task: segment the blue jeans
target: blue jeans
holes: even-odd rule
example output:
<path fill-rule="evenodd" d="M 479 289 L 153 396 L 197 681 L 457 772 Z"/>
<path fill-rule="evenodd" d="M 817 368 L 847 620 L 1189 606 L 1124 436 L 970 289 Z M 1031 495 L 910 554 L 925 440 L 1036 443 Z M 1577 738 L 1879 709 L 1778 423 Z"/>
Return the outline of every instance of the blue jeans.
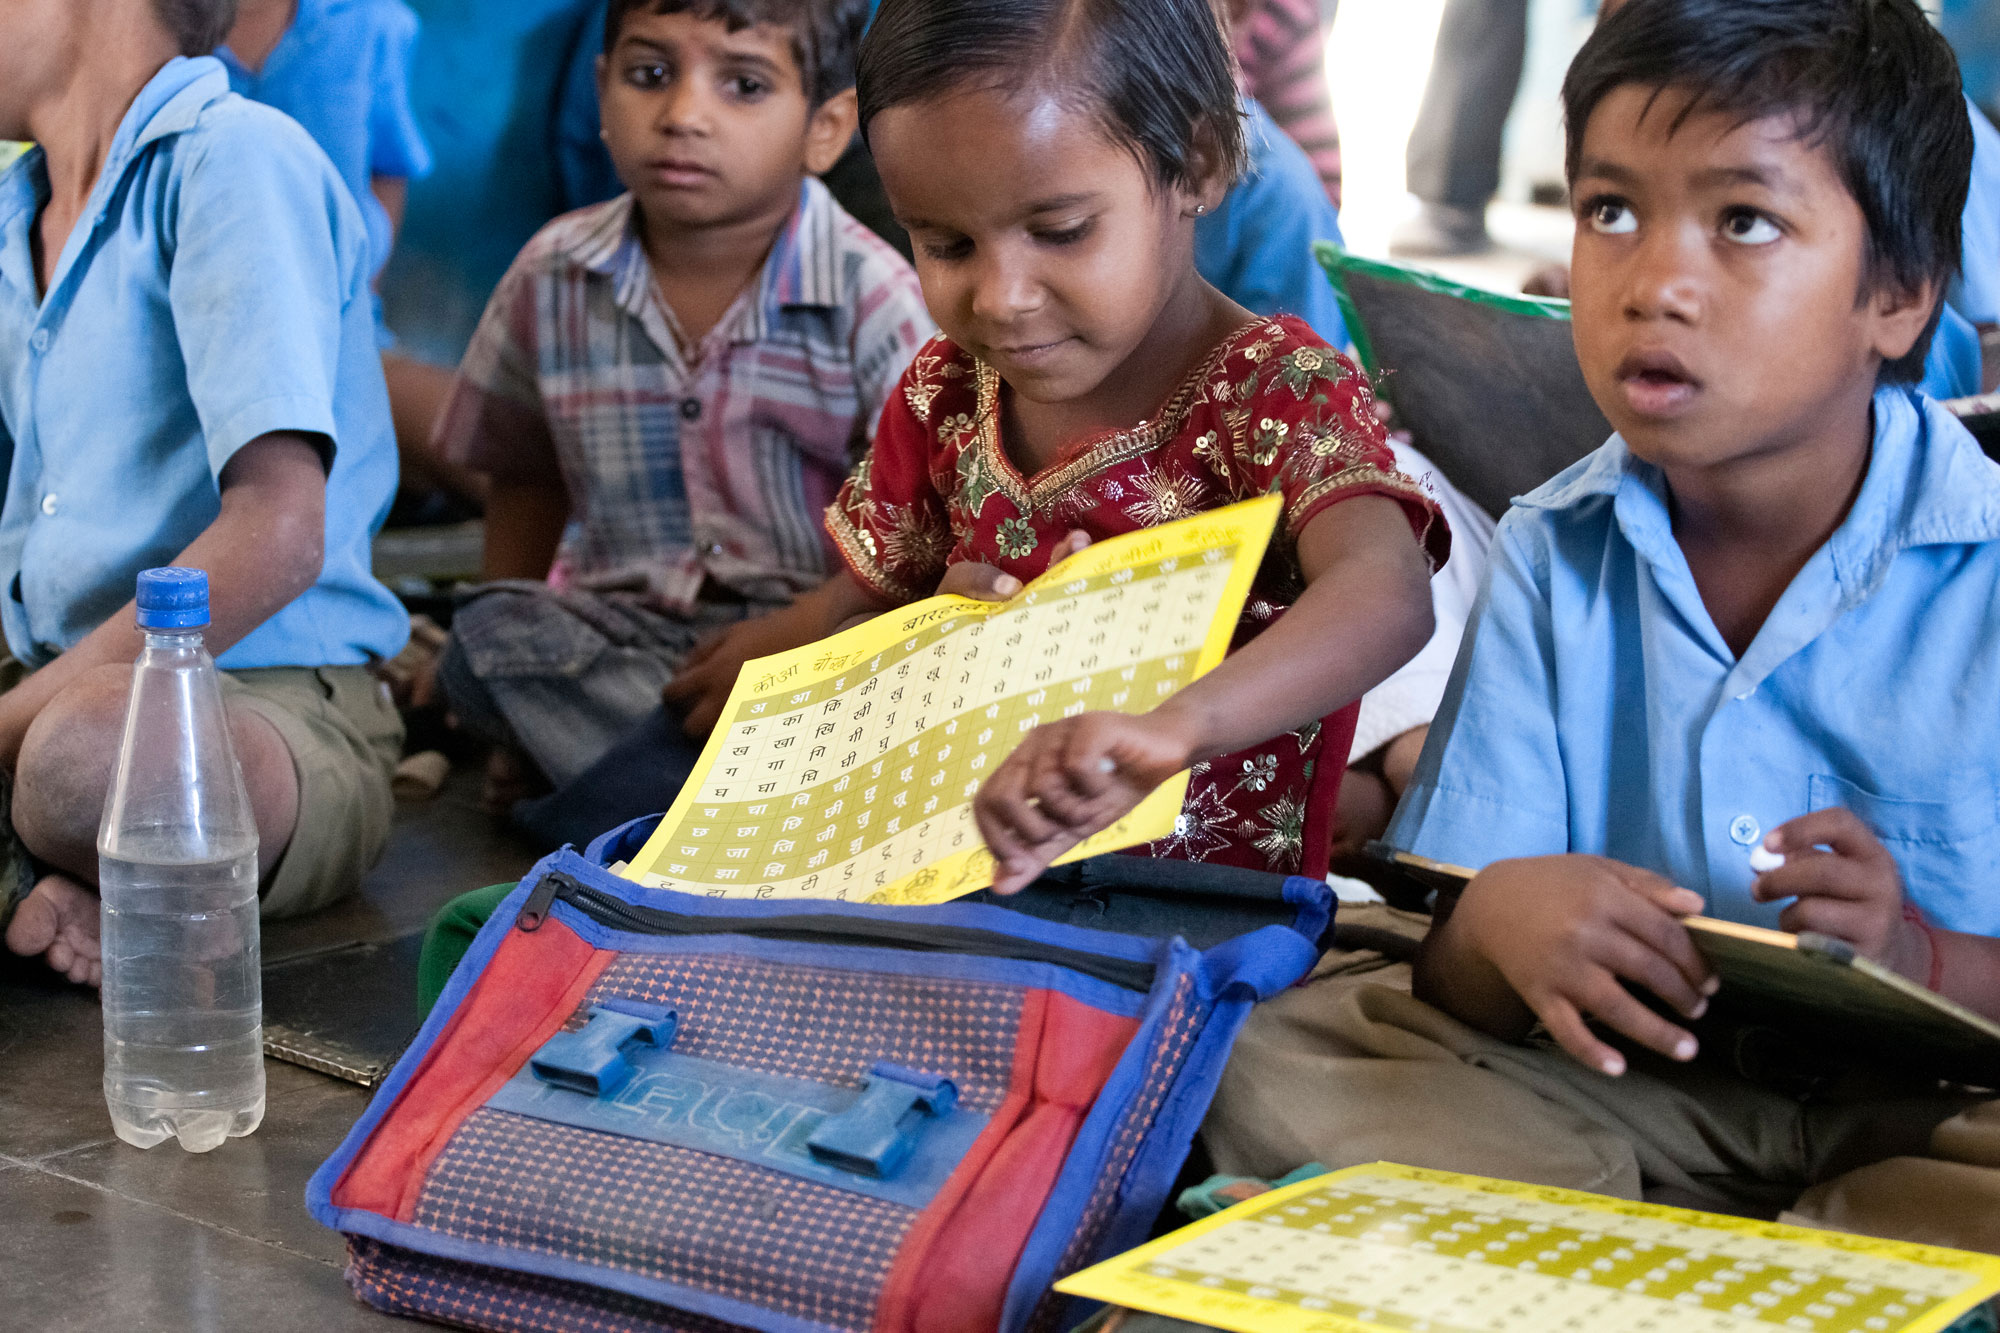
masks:
<path fill-rule="evenodd" d="M 571 843 L 580 849 L 601 833 L 643 816 L 661 813 L 670 807 L 699 760 L 703 742 L 686 737 L 676 716 L 659 706 L 592 766 L 551 794 L 518 802 L 511 813 L 514 823 L 547 850 Z"/>
<path fill-rule="evenodd" d="M 516 747 L 527 755 L 556 789 L 554 795 L 522 803 L 515 815 L 523 827 L 552 846 L 568 841 L 580 843 L 632 817 L 664 810 L 700 754 L 661 709 L 660 692 L 702 638 L 765 608 L 743 603 L 703 603 L 687 618 L 658 610 L 638 594 L 564 591 L 529 582 L 506 582 L 475 589 L 455 613 L 451 639 L 438 663 L 437 681 L 460 724 L 489 743 Z"/>

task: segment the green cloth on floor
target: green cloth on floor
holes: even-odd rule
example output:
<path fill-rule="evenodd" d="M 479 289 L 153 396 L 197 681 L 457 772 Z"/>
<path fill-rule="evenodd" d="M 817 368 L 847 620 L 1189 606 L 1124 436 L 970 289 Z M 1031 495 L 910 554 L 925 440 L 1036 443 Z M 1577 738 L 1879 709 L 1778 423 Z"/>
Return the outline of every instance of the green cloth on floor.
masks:
<path fill-rule="evenodd" d="M 418 985 L 420 1011 L 428 1017 L 479 932 L 517 885 L 511 882 L 491 886 L 459 896 L 445 905 L 428 926 L 419 962 Z"/>

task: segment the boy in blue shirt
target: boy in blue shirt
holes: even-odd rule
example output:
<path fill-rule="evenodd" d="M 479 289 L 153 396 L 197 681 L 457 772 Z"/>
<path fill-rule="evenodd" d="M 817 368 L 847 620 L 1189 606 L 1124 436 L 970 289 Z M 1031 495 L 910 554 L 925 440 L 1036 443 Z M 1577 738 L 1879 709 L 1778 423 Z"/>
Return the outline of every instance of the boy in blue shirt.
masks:
<path fill-rule="evenodd" d="M 218 56 L 228 69 L 233 91 L 282 111 L 300 123 L 327 154 L 359 206 L 367 226 L 372 279 L 390 258 L 410 182 L 428 173 L 431 159 L 409 101 L 410 64 L 418 33 L 418 19 L 403 0 L 240 0 L 237 18 Z"/>
<path fill-rule="evenodd" d="M 363 212 L 370 248 L 371 278 L 378 280 L 392 253 L 405 210 L 410 182 L 427 175 L 433 163 L 410 101 L 411 63 L 419 32 L 418 18 L 403 0 L 241 0 L 226 44 L 215 52 L 228 69 L 233 91 L 282 111 L 300 123 L 327 154 Z M 477 494 L 478 484 L 430 450 L 430 432 L 450 392 L 452 372 L 396 353 L 378 295 L 373 300 L 406 484 L 439 485 L 462 494 Z"/>
<path fill-rule="evenodd" d="M 2000 1009 L 2000 473 L 1949 415 L 1913 390 L 1957 262 L 1973 139 L 1950 51 L 1910 0 L 1630 0 L 1589 40 L 1565 83 L 1575 204 L 1574 331 L 1585 379 L 1620 435 L 1512 510 L 1496 535 L 1488 581 L 1444 704 L 1389 839 L 1424 856 L 1485 868 L 1428 931 L 1409 992 L 1343 977 L 1290 993 L 1252 1018 L 1208 1130 L 1219 1167 L 1275 1175 L 1314 1158 L 1331 1166 L 1385 1159 L 1766 1216 L 1784 1209 L 1840 1228 L 2000 1250 L 2000 1105 L 1963 1090 L 1814 1068 L 1809 1086 L 1748 1065 L 1744 1048 L 1702 1050 L 1693 1029 L 1719 986 L 1679 918 L 1694 913 L 1831 936 L 1982 1013 Z"/>
<path fill-rule="evenodd" d="M 408 617 L 370 572 L 369 545 L 395 487 L 395 455 L 369 297 L 371 254 L 360 212 L 324 154 L 292 120 L 231 94 L 223 65 L 205 55 L 229 28 L 235 0 L 32 0 L 0 9 L 0 138 L 33 138 L 39 145 L 0 176 L 0 445 L 11 461 L 0 528 L 0 616 L 15 682 L 0 698 L 0 765 L 12 779 L 12 827 L 33 862 L 15 861 L 6 944 L 81 982 L 96 980 L 95 833 L 119 738 L 130 664 L 141 646 L 130 603 L 139 570 L 175 562 L 210 572 L 213 616 L 206 640 L 222 667 L 235 744 L 258 821 L 266 914 L 307 911 L 353 888 L 386 842 L 400 725 L 368 665 L 401 649 Z"/>

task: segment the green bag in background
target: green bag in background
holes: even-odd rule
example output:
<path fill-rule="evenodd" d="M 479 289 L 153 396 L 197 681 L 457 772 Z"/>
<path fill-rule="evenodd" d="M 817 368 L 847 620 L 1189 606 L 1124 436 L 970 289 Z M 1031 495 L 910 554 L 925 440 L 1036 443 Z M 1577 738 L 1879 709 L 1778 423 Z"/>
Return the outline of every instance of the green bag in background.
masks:
<path fill-rule="evenodd" d="M 1417 446 L 1456 486 L 1497 519 L 1515 496 L 1527 493 L 1605 442 L 1613 431 L 1588 392 L 1571 341 L 1568 302 L 1488 292 L 1398 264 L 1361 258 L 1322 242 L 1315 253 L 1333 283 L 1361 362 Z"/>

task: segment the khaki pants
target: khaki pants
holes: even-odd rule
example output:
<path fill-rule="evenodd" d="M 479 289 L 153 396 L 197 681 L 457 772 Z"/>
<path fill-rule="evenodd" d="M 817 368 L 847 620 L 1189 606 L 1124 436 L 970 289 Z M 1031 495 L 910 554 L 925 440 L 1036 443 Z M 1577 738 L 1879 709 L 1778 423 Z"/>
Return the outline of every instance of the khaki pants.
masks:
<path fill-rule="evenodd" d="M 1588 1070 L 1548 1040 L 1510 1045 L 1479 1032 L 1409 995 L 1409 967 L 1359 951 L 1328 954 L 1309 982 L 1256 1009 L 1239 1040 L 1202 1134 L 1219 1172 L 1275 1177 L 1313 1160 L 1335 1169 L 1382 1160 L 1721 1211 L 1767 1216 L 1899 1239 L 2000 1253 L 2000 1102 L 1906 1082 L 1855 1081 L 1805 1097 L 1761 1086 L 1706 1058 L 1686 1066 L 1628 1050 L 1630 1072 L 1616 1080 Z M 1420 920 L 1379 908 L 1342 911 L 1344 929 L 1369 917 L 1407 934 Z"/>
<path fill-rule="evenodd" d="M 394 811 L 391 783 L 404 741 L 403 724 L 384 687 L 366 667 L 266 668 L 221 673 L 224 703 L 245 708 L 268 721 L 283 737 L 291 753 L 300 788 L 296 830 L 274 874 L 267 874 L 260 911 L 266 919 L 296 916 L 318 910 L 354 891 L 380 858 L 390 834 Z"/>
<path fill-rule="evenodd" d="M 367 667 L 267 668 L 219 673 L 224 704 L 252 711 L 276 728 L 290 751 L 299 785 L 298 816 L 294 834 L 274 874 L 266 864 L 260 914 L 269 919 L 300 915 L 322 908 L 353 891 L 380 857 L 389 836 L 394 809 L 390 783 L 401 752 L 405 729 L 385 689 Z M 0 926 L 4 926 L 14 904 L 32 887 L 34 871 L 11 826 L 11 783 L 0 782 Z M 18 683 L 27 675 L 12 658 L 0 658 L 0 693 Z"/>

